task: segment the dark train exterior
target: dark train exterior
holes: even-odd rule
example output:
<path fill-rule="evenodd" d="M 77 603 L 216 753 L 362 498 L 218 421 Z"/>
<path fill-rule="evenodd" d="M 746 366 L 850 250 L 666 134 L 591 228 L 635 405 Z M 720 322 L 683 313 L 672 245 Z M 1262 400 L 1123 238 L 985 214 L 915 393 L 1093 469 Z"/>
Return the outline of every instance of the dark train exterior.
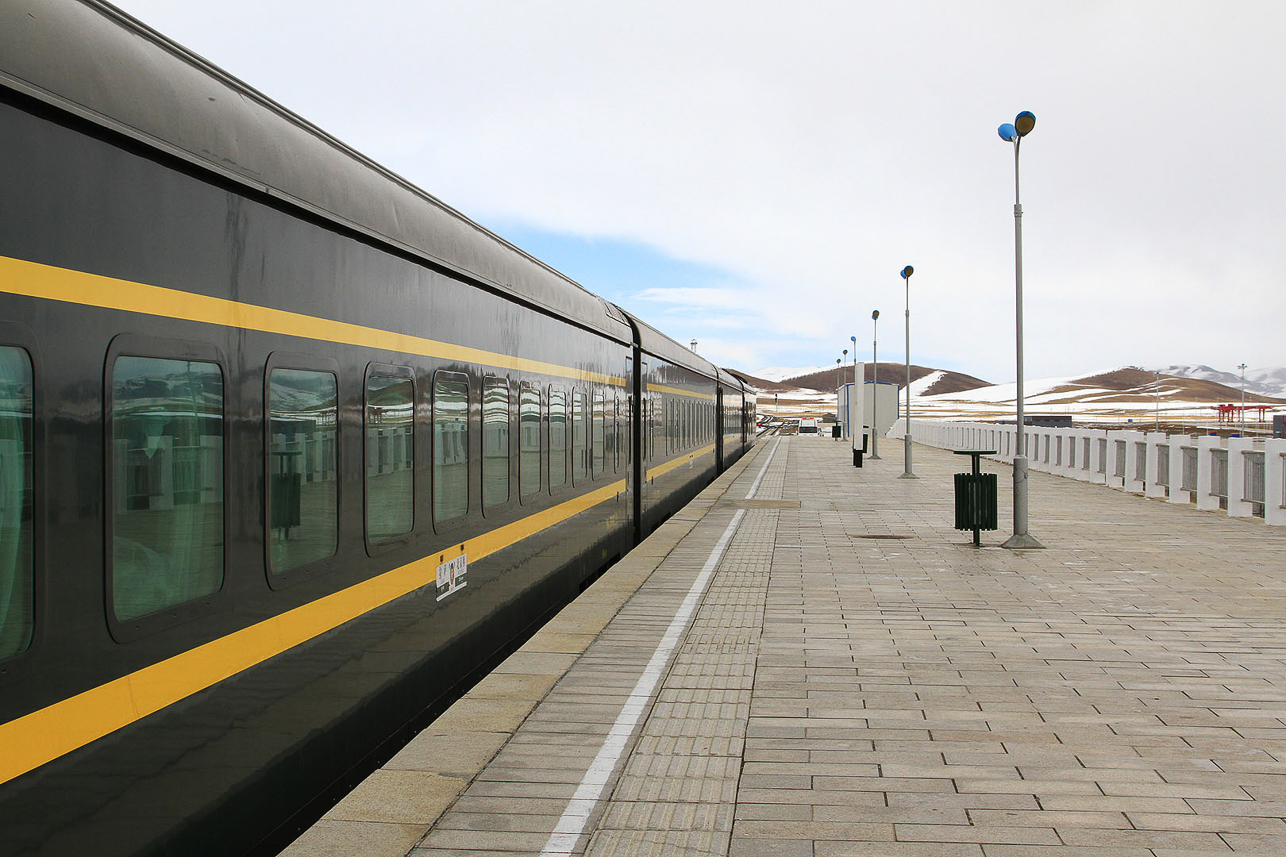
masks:
<path fill-rule="evenodd" d="M 89 0 L 10 0 L 0 6 L 0 665 L 0 854 L 236 854 L 270 850 L 443 706 L 455 690 L 535 627 L 747 450 L 754 437 L 753 400 L 741 382 L 109 6 Z"/>

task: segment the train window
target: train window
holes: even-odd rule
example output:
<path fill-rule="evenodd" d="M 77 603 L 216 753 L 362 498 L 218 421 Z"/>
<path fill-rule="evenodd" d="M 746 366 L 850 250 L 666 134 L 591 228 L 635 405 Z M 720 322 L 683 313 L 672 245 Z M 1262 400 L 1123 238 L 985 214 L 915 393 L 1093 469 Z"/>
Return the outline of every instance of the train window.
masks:
<path fill-rule="evenodd" d="M 574 484 L 579 484 L 588 477 L 588 451 L 587 447 L 589 414 L 587 397 L 585 393 L 573 390 L 572 397 L 572 475 Z"/>
<path fill-rule="evenodd" d="M 649 459 L 655 459 L 657 452 L 656 448 L 657 444 L 656 436 L 658 432 L 657 430 L 660 423 L 658 402 L 656 396 L 649 396 L 649 434 L 650 446 Z"/>
<path fill-rule="evenodd" d="M 619 396 L 614 395 L 611 407 L 611 413 L 612 417 L 609 435 L 611 450 L 609 458 L 613 471 L 618 470 L 620 466 L 620 457 L 622 424 L 621 419 L 622 415 Z"/>
<path fill-rule="evenodd" d="M 112 537 L 111 597 L 114 614 L 120 620 L 134 619 L 212 594 L 222 587 L 224 564 L 224 501 L 223 478 L 224 438 L 224 388 L 222 370 L 217 363 L 121 355 L 112 365 L 111 450 L 113 480 L 111 529 Z"/>
<path fill-rule="evenodd" d="M 482 494 L 484 507 L 490 507 L 506 503 L 510 496 L 509 464 L 510 450 L 509 436 L 510 428 L 510 395 L 507 379 L 485 378 L 483 390 L 483 429 Z"/>
<path fill-rule="evenodd" d="M 410 533 L 414 524 L 414 383 L 405 375 L 377 374 L 373 372 L 368 375 L 366 387 L 365 489 L 367 534 L 370 541 L 381 541 Z"/>
<path fill-rule="evenodd" d="M 336 374 L 323 371 L 278 368 L 270 370 L 267 395 L 269 465 L 268 490 L 270 571 L 281 575 L 336 554 L 338 543 L 338 394 Z"/>
<path fill-rule="evenodd" d="M 520 390 L 519 411 L 519 442 L 520 446 L 519 477 L 520 493 L 524 498 L 540 492 L 541 487 L 541 471 L 540 464 L 541 442 L 541 398 L 539 389 L 524 385 Z"/>
<path fill-rule="evenodd" d="M 0 347 L 0 661 L 20 654 L 29 647 L 33 628 L 33 506 L 33 372 L 30 357 L 24 349 L 13 347 Z"/>
<path fill-rule="evenodd" d="M 566 392 L 551 389 L 550 394 L 549 416 L 550 450 L 549 477 L 551 489 L 563 486 L 567 483 L 567 451 L 568 445 Z"/>
<path fill-rule="evenodd" d="M 663 398 L 666 418 L 666 429 L 667 453 L 675 453 L 678 449 L 676 402 L 668 398 Z"/>
<path fill-rule="evenodd" d="M 440 373 L 435 379 L 433 391 L 433 505 L 435 520 L 440 523 L 464 516 L 468 509 L 469 450 L 468 445 L 468 382 L 464 376 L 452 373 Z"/>
<path fill-rule="evenodd" d="M 594 391 L 592 398 L 592 441 L 591 445 L 593 474 L 597 477 L 604 472 L 606 458 L 605 454 L 606 444 L 606 411 L 604 394 L 600 391 Z"/>

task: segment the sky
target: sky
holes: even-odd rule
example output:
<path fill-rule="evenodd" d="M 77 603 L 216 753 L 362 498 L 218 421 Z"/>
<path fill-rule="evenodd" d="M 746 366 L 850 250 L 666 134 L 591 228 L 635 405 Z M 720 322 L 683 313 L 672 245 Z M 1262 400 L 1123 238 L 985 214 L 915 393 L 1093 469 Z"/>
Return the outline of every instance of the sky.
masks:
<path fill-rule="evenodd" d="M 915 267 L 909 283 L 911 361 L 1001 383 L 1015 378 L 1014 150 L 995 130 L 1024 109 L 1038 118 L 1021 149 L 1025 377 L 1039 378 L 1128 365 L 1207 364 L 1226 371 L 1286 364 L 1286 2 L 949 0 L 900 2 L 528 0 L 115 0 L 117 5 L 547 263 L 721 365 L 739 369 L 831 365 L 852 344 L 869 361 L 877 308 L 879 359 L 905 360 L 906 264 Z"/>

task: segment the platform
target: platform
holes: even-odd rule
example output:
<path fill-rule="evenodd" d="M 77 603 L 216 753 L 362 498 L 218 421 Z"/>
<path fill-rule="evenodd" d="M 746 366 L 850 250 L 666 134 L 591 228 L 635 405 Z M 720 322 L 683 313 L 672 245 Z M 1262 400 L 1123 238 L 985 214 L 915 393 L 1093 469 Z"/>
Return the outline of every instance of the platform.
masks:
<path fill-rule="evenodd" d="M 918 445 L 913 454 L 918 480 L 902 480 L 901 444 L 890 443 L 885 458 L 854 469 L 848 445 L 825 438 L 768 439 L 621 562 L 287 850 L 288 857 L 478 857 L 482 855 L 729 855 L 733 857 L 1173 857 L 1286 854 L 1286 535 L 1256 522 L 1180 507 L 1042 473 L 1030 473 L 1030 529 L 1046 550 L 1001 550 L 1011 519 L 1008 467 L 985 461 L 983 469 L 1000 473 L 1000 531 L 986 534 L 980 549 L 953 527 L 952 475 L 963 463 L 948 452 Z"/>

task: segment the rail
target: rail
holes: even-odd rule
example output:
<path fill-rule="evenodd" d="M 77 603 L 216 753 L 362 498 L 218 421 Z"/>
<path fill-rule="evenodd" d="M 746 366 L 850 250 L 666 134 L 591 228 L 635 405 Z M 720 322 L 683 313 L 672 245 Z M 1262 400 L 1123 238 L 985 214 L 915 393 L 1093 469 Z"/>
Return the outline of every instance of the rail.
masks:
<path fill-rule="evenodd" d="M 1194 504 L 1199 509 L 1225 513 L 1231 517 L 1258 518 L 1273 526 L 1286 526 L 1286 439 L 1173 435 L 1153 431 L 1028 427 L 1024 430 L 1030 469 L 1180 504 Z M 950 449 L 982 447 L 999 450 L 992 458 L 1009 462 L 1018 446 L 1014 425 L 927 420 L 917 421 L 914 441 Z M 888 433 L 891 438 L 901 438 L 903 421 L 899 420 Z"/>
<path fill-rule="evenodd" d="M 1265 478 L 1265 452 L 1251 450 L 1242 452 L 1242 459 L 1244 472 L 1243 479 L 1243 490 L 1242 501 L 1252 504 L 1252 515 L 1262 518 L 1265 514 L 1266 483 Z"/>

